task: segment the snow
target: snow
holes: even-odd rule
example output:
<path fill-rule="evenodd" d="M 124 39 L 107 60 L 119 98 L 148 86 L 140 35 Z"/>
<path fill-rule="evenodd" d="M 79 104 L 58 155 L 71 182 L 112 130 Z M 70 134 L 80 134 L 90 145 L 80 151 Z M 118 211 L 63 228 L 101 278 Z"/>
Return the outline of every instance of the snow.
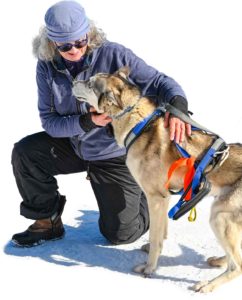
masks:
<path fill-rule="evenodd" d="M 208 197 L 198 205 L 198 217 L 196 222 L 189 223 L 186 216 L 177 221 L 169 221 L 169 235 L 164 244 L 163 254 L 160 258 L 157 272 L 150 278 L 144 278 L 132 273 L 132 267 L 146 260 L 147 255 L 138 249 L 148 241 L 148 233 L 133 244 L 118 246 L 110 245 L 100 234 L 97 226 L 98 210 L 89 182 L 85 178 L 85 174 L 79 174 L 57 177 L 61 193 L 67 196 L 67 203 L 63 216 L 66 232 L 65 239 L 47 243 L 37 247 L 26 249 L 14 247 L 9 241 L 13 233 L 25 230 L 32 222 L 19 216 L 19 205 L 20 199 L 11 169 L 11 150 L 14 143 L 26 135 L 41 130 L 36 103 L 35 66 L 36 62 L 31 53 L 31 42 L 42 24 L 45 10 L 56 1 L 11 0 L 5 2 L 0 12 L 1 44 L 0 50 L 2 77 L 1 92 L 2 96 L 0 121 L 1 129 L 1 197 L 0 224 L 1 228 L 0 243 L 0 287 L 0 299 L 7 299 L 60 299 L 93 299 L 97 297 L 101 299 L 137 299 L 177 297 L 181 299 L 197 298 L 216 299 L 227 299 L 233 293 L 233 299 L 241 298 L 239 294 L 242 277 L 238 278 L 207 295 L 201 295 L 191 291 L 190 287 L 198 281 L 210 279 L 219 274 L 222 270 L 209 268 L 205 261 L 208 257 L 223 254 L 208 224 L 210 206 L 213 199 Z M 241 22 L 240 1 L 206 0 L 133 1 L 83 0 L 82 2 L 90 18 L 96 21 L 98 26 L 102 27 L 110 39 L 124 44 L 156 68 L 175 78 L 184 89 L 189 100 L 190 108 L 194 113 L 194 119 L 214 131 L 220 133 L 227 142 L 241 142 L 241 73 L 242 67 Z M 172 204 L 178 199 L 174 197 Z"/>

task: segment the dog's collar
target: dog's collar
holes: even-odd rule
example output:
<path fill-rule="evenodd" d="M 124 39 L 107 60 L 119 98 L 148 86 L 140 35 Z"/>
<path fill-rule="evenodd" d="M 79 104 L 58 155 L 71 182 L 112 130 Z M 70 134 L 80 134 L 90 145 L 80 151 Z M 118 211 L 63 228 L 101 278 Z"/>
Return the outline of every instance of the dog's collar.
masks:
<path fill-rule="evenodd" d="M 113 119 L 117 119 L 116 120 L 122 117 L 127 113 L 131 112 L 138 104 L 141 99 L 142 97 L 143 99 L 143 95 L 140 95 L 135 104 L 131 106 L 127 106 L 124 110 L 119 113 L 115 115 L 111 115 L 109 116 Z"/>
<path fill-rule="evenodd" d="M 143 96 L 140 96 L 135 104 L 131 106 L 127 106 L 124 110 L 119 113 L 115 115 L 109 115 L 109 117 L 113 118 L 111 119 L 116 119 L 116 120 L 122 117 L 127 113 L 128 113 L 133 110 L 138 103 L 142 97 Z M 103 93 L 99 96 L 98 101 L 99 104 L 99 100 L 103 97 L 104 94 Z M 96 94 L 94 90 L 92 91 Z"/>
<path fill-rule="evenodd" d="M 128 106 L 120 113 L 116 115 L 111 115 L 110 117 L 113 119 L 118 119 L 122 117 L 127 113 L 128 113 L 133 110 L 135 106 L 136 106 L 138 102 L 136 103 L 132 106 Z"/>

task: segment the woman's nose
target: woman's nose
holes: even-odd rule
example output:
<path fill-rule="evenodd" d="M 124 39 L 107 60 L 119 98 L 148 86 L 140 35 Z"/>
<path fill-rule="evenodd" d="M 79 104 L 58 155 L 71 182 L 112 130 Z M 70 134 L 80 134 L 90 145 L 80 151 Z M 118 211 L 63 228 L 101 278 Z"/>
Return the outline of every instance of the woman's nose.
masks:
<path fill-rule="evenodd" d="M 78 51 L 78 49 L 73 46 L 69 52 L 69 53 L 76 54 Z"/>

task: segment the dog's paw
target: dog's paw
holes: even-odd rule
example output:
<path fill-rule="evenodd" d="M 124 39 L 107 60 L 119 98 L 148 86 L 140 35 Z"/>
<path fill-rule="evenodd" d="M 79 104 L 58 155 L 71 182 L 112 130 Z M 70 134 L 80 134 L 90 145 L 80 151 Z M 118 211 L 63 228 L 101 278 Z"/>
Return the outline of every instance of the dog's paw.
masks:
<path fill-rule="evenodd" d="M 207 259 L 207 264 L 208 262 L 209 266 L 214 267 L 225 267 L 227 264 L 226 258 L 225 256 L 219 257 L 214 257 L 216 256 L 212 257 L 211 257 Z"/>
<path fill-rule="evenodd" d="M 146 244 L 145 244 L 141 246 L 141 250 L 147 253 L 149 253 L 150 248 L 150 244 L 148 243 Z"/>
<path fill-rule="evenodd" d="M 143 273 L 145 269 L 146 264 L 145 263 L 143 264 L 138 265 L 133 268 L 133 272 L 140 274 L 144 274 Z"/>
<path fill-rule="evenodd" d="M 214 288 L 214 286 L 213 285 L 208 282 L 210 281 L 204 281 L 200 282 L 196 284 L 192 287 L 192 290 L 196 291 L 194 292 L 206 293 L 211 292 Z"/>
<path fill-rule="evenodd" d="M 153 267 L 147 264 L 142 264 L 135 266 L 133 269 L 134 272 L 142 275 L 145 277 L 151 277 L 152 273 L 155 271 L 154 268 L 151 268 Z"/>

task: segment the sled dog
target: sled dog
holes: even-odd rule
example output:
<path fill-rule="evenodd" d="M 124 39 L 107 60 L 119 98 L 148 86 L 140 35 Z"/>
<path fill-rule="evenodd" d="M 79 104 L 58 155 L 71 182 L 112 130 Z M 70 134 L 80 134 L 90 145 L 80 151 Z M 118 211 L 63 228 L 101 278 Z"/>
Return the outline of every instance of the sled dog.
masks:
<path fill-rule="evenodd" d="M 162 250 L 163 242 L 167 232 L 167 215 L 170 192 L 164 187 L 167 180 L 167 173 L 172 163 L 181 157 L 174 144 L 169 138 L 169 129 L 164 128 L 164 118 L 160 117 L 146 128 L 130 147 L 127 156 L 127 166 L 135 179 L 147 197 L 150 218 L 149 243 L 141 247 L 148 252 L 148 259 L 146 263 L 134 267 L 134 271 L 149 277 L 156 269 L 159 256 Z M 208 292 L 241 274 L 242 268 L 241 242 L 242 236 L 242 144 L 229 144 L 229 152 L 225 161 L 208 172 L 207 178 L 211 184 L 210 195 L 214 196 L 215 200 L 211 208 L 210 219 L 210 224 L 217 239 L 226 254 L 222 257 L 212 257 L 208 259 L 208 265 L 216 267 L 228 266 L 225 272 L 210 281 L 200 282 L 193 287 L 194 291 Z M 112 74 L 98 73 L 87 81 L 76 81 L 73 86 L 73 93 L 79 100 L 88 102 L 92 106 L 100 113 L 104 112 L 113 118 L 112 124 L 116 141 L 120 146 L 124 146 L 124 142 L 127 135 L 136 124 L 149 115 L 156 109 L 155 105 L 149 98 L 141 96 L 139 89 L 128 81 L 129 69 L 125 67 Z M 211 144 L 212 137 L 201 131 L 194 131 L 190 137 L 186 137 L 182 147 L 195 158 L 199 159 Z M 170 190 L 180 190 L 183 186 L 183 178 L 185 170 L 181 169 L 171 177 Z"/>

